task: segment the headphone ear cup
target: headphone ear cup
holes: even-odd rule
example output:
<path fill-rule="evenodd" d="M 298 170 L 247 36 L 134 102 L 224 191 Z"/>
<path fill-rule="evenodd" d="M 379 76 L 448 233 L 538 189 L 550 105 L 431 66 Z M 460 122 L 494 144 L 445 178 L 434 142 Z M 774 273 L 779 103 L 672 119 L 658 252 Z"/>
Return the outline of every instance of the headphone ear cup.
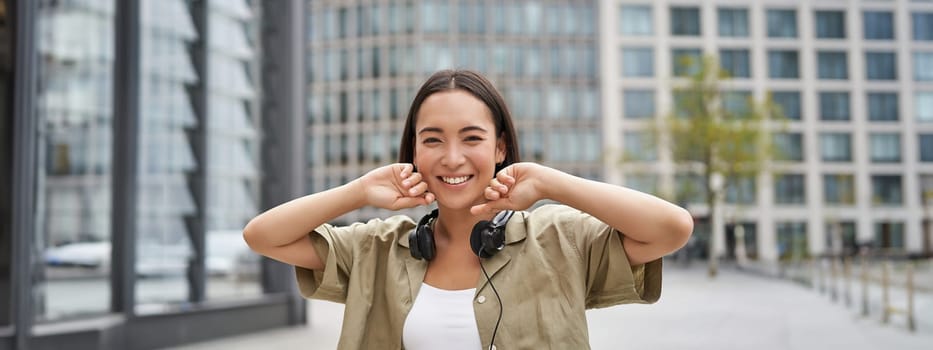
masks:
<path fill-rule="evenodd" d="M 470 238 L 470 242 L 471 248 L 474 254 L 482 258 L 487 258 L 486 254 L 483 250 L 483 236 L 490 223 L 491 222 L 483 220 L 477 223 L 472 230 Z"/>
<path fill-rule="evenodd" d="M 418 235 L 418 244 L 422 258 L 429 261 L 435 257 L 435 243 L 433 237 L 433 230 L 428 227 L 424 227 L 420 235 Z"/>

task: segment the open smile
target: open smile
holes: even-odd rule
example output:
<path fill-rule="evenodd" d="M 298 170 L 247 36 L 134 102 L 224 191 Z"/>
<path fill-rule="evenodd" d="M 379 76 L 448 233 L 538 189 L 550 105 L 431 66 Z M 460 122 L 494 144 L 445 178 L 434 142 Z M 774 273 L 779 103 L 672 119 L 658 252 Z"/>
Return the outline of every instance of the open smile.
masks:
<path fill-rule="evenodd" d="M 437 177 L 443 182 L 446 184 L 451 185 L 459 185 L 464 183 L 471 179 L 474 175 L 467 175 L 463 176 L 450 177 L 442 176 Z"/>

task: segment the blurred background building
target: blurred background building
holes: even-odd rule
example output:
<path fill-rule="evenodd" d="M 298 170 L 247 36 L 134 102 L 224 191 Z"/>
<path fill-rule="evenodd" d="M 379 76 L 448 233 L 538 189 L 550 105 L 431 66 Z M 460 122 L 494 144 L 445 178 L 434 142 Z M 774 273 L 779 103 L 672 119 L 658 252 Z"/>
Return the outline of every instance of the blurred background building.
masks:
<path fill-rule="evenodd" d="M 296 171 L 301 142 L 287 133 L 301 117 L 300 93 L 303 77 L 299 39 L 303 32 L 302 1 L 202 0 L 48 0 L 36 1 L 6 0 L 0 3 L 3 84 L 0 117 L 0 294 L 0 349 L 139 349 L 156 348 L 305 322 L 305 306 L 294 287 L 292 268 L 260 258 L 246 247 L 240 230 L 262 208 L 302 194 L 302 179 Z M 274 141 L 263 143 L 263 135 L 275 135 Z"/>
<path fill-rule="evenodd" d="M 785 129 L 773 136 L 783 156 L 768 165 L 770 170 L 755 178 L 742 179 L 726 191 L 724 210 L 718 214 L 727 225 L 717 235 L 715 256 L 735 259 L 737 242 L 743 241 L 747 257 L 768 262 L 822 254 L 854 253 L 861 247 L 896 255 L 931 255 L 933 228 L 930 221 L 933 204 L 933 36 L 933 1 L 646 1 L 624 0 L 601 2 L 600 58 L 605 151 L 620 150 L 637 157 L 623 166 L 610 161 L 605 168 L 607 180 L 658 194 L 675 193 L 692 181 L 709 181 L 683 168 L 674 167 L 668 154 L 644 141 L 656 116 L 670 114 L 673 104 L 672 88 L 686 80 L 687 71 L 675 64 L 686 57 L 697 59 L 704 55 L 717 57 L 721 65 L 733 78 L 723 86 L 729 108 L 746 108 L 742 101 L 750 97 L 760 101 L 770 96 L 789 119 Z M 709 240 L 708 212 L 703 193 L 687 198 L 675 198 L 699 218 L 695 233 L 698 240 Z M 736 237 L 736 226 L 743 227 L 743 238 Z"/>
<path fill-rule="evenodd" d="M 486 73 L 502 91 L 518 126 L 523 159 L 553 166 L 582 177 L 630 186 L 687 206 L 697 219 L 695 240 L 684 252 L 697 258 L 711 255 L 702 242 L 715 238 L 714 256 L 727 261 L 741 256 L 765 265 L 822 254 L 853 253 L 862 248 L 899 255 L 931 255 L 933 230 L 933 2 L 914 0 L 779 1 L 493 0 L 1 0 L 0 5 L 0 251 L 0 349 L 91 348 L 118 349 L 156 348 L 306 321 L 304 303 L 296 294 L 291 268 L 250 254 L 239 235 L 247 220 L 259 212 L 297 196 L 337 186 L 396 159 L 402 126 L 416 89 L 434 70 L 467 67 Z M 676 189 L 708 181 L 673 163 L 667 150 L 650 144 L 650 126 L 673 111 L 673 89 L 689 73 L 674 65 L 683 57 L 715 56 L 734 78 L 725 85 L 735 109 L 747 98 L 772 98 L 788 118 L 787 127 L 774 136 L 783 151 L 766 172 L 728 189 L 720 216 L 726 227 L 711 229 L 702 194 L 678 198 Z M 390 213 L 367 207 L 336 220 L 345 223 Z M 405 213 L 418 217 L 427 210 L 413 209 Z"/>

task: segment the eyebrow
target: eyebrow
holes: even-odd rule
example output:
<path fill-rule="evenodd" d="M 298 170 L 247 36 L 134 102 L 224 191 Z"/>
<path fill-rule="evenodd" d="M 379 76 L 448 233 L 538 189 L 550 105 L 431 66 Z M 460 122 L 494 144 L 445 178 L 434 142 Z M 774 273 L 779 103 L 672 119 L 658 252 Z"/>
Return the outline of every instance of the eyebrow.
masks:
<path fill-rule="evenodd" d="M 459 133 L 462 133 L 472 131 L 477 131 L 485 133 L 488 131 L 480 126 L 467 126 L 459 130 Z M 426 132 L 437 132 L 441 133 L 444 131 L 440 128 L 436 127 L 425 127 L 418 132 L 419 135 Z"/>

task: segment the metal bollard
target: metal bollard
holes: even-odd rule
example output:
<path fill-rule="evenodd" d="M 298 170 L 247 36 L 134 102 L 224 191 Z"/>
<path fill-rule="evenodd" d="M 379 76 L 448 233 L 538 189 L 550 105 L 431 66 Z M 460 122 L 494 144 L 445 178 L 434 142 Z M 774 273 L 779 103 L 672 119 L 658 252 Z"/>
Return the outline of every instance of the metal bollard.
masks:
<path fill-rule="evenodd" d="M 916 332 L 916 324 L 914 312 L 914 292 L 913 269 L 914 264 L 910 262 L 907 266 L 906 276 L 907 280 L 906 282 L 907 296 L 907 323 L 908 329 L 912 332 Z"/>
<path fill-rule="evenodd" d="M 843 276 L 842 280 L 843 284 L 844 294 L 845 303 L 847 307 L 851 307 L 852 305 L 851 282 L 851 260 L 848 258 L 843 258 Z"/>
<path fill-rule="evenodd" d="M 882 323 L 888 323 L 890 318 L 890 313 L 891 307 L 889 301 L 889 262 L 885 261 L 882 266 Z"/>
<path fill-rule="evenodd" d="M 860 275 L 861 283 L 861 312 L 862 316 L 869 316 L 868 285 L 868 272 L 867 268 L 866 259 L 864 255 L 860 256 L 861 270 L 861 277 Z"/>
<path fill-rule="evenodd" d="M 837 287 L 838 283 L 837 269 L 836 260 L 832 257 L 830 257 L 830 270 L 829 285 L 830 297 L 833 302 L 836 302 L 838 299 L 838 291 Z"/>

